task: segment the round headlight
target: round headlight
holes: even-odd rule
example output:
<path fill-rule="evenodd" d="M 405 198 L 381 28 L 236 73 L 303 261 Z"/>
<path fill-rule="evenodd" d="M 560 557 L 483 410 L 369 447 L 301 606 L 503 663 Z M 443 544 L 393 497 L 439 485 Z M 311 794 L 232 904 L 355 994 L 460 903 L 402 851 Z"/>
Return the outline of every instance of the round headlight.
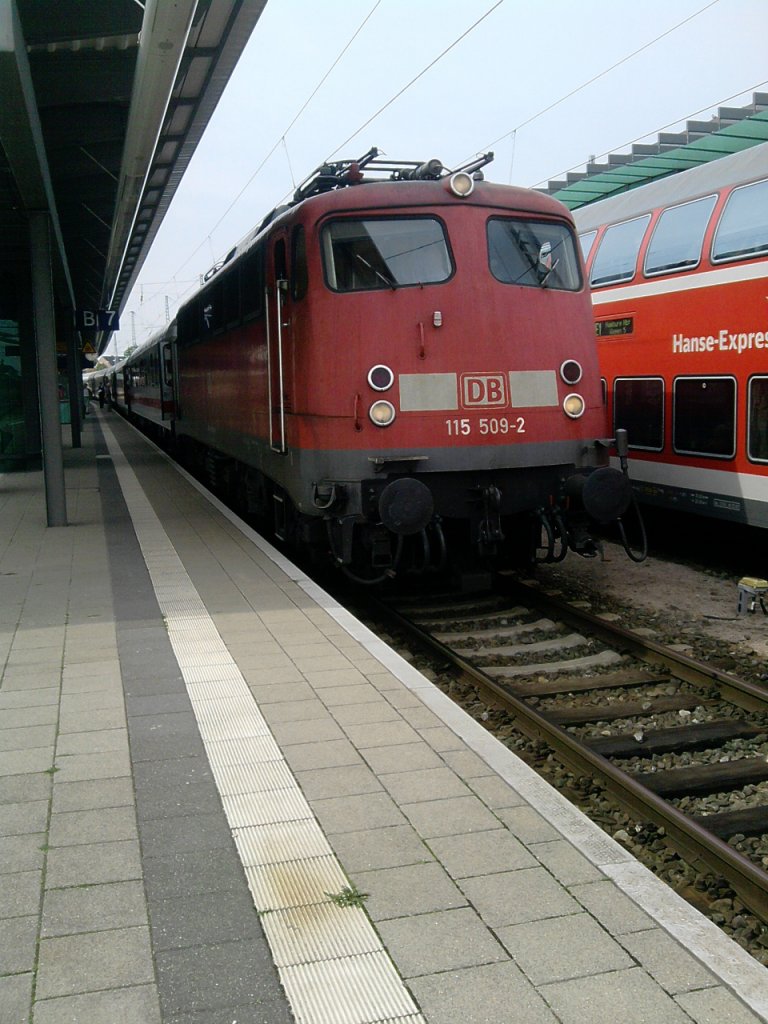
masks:
<path fill-rule="evenodd" d="M 581 417 L 585 410 L 585 403 L 583 398 L 579 394 L 571 393 L 566 396 L 563 402 L 563 409 L 566 415 L 574 419 Z"/>
<path fill-rule="evenodd" d="M 388 401 L 381 400 L 374 403 L 369 410 L 369 416 L 371 420 L 376 426 L 383 427 L 390 425 L 395 420 L 395 407 Z"/>
<path fill-rule="evenodd" d="M 582 376 L 582 367 L 576 360 L 567 360 L 560 366 L 560 375 L 564 382 L 570 385 L 573 385 L 579 382 Z"/>
<path fill-rule="evenodd" d="M 394 373 L 390 368 L 382 364 L 378 364 L 369 371 L 367 379 L 371 388 L 377 391 L 386 391 L 394 384 Z"/>
<path fill-rule="evenodd" d="M 460 171 L 452 175 L 449 180 L 450 190 L 457 196 L 463 198 L 469 196 L 472 192 L 474 188 L 474 180 L 471 175 L 466 172 Z"/>

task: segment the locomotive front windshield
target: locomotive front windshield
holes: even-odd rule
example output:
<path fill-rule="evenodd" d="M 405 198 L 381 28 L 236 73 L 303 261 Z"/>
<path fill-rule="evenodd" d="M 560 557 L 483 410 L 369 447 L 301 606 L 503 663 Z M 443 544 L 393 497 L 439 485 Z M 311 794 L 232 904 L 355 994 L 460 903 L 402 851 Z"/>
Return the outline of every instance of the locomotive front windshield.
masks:
<path fill-rule="evenodd" d="M 433 218 L 367 218 L 336 220 L 323 227 L 322 241 L 326 278 L 331 289 L 344 292 L 377 289 L 442 282 L 451 277 L 453 268 L 442 223 Z"/>
<path fill-rule="evenodd" d="M 566 225 L 524 219 L 493 217 L 488 221 L 487 230 L 489 263 L 492 274 L 499 281 L 508 284 L 576 291 L 583 285 L 574 237 Z"/>

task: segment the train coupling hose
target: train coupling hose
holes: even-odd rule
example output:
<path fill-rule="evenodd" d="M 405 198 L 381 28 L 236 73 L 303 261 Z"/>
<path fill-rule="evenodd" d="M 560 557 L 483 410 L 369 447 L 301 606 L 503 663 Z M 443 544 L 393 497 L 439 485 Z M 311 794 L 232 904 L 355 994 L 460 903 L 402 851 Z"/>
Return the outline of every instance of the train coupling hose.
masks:
<path fill-rule="evenodd" d="M 621 470 L 624 475 L 628 475 L 628 453 L 629 449 L 628 440 L 628 433 L 626 429 L 620 428 L 616 430 L 615 446 L 620 463 Z"/>

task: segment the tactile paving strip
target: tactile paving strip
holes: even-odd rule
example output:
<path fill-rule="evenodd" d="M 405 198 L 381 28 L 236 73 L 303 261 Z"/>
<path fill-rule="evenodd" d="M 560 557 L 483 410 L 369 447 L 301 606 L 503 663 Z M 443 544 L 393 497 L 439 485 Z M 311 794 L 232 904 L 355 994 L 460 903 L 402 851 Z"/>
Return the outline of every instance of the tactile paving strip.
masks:
<path fill-rule="evenodd" d="M 293 1011 L 302 1024 L 426 1024 L 364 912 L 357 907 L 338 909 L 331 898 L 349 884 L 237 667 L 109 427 L 103 423 L 104 434 L 179 666 L 183 675 L 204 744 L 254 900 Z"/>

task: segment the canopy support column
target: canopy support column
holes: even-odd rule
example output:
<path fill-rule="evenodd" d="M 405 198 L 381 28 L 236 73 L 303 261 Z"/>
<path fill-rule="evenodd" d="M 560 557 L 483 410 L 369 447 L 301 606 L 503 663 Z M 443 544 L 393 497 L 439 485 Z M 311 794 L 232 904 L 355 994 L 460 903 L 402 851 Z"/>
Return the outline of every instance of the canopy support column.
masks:
<path fill-rule="evenodd" d="M 83 401 L 83 384 L 78 343 L 78 336 L 70 322 L 63 329 L 65 336 L 67 352 L 68 384 L 70 398 L 71 416 L 71 431 L 72 449 L 79 449 L 82 445 L 81 434 L 84 414 Z"/>
<path fill-rule="evenodd" d="M 51 229 L 49 213 L 44 210 L 34 210 L 29 213 L 32 282 L 43 462 L 47 516 L 47 525 L 51 527 L 67 525 L 66 501 L 58 389 L 52 266 Z"/>

